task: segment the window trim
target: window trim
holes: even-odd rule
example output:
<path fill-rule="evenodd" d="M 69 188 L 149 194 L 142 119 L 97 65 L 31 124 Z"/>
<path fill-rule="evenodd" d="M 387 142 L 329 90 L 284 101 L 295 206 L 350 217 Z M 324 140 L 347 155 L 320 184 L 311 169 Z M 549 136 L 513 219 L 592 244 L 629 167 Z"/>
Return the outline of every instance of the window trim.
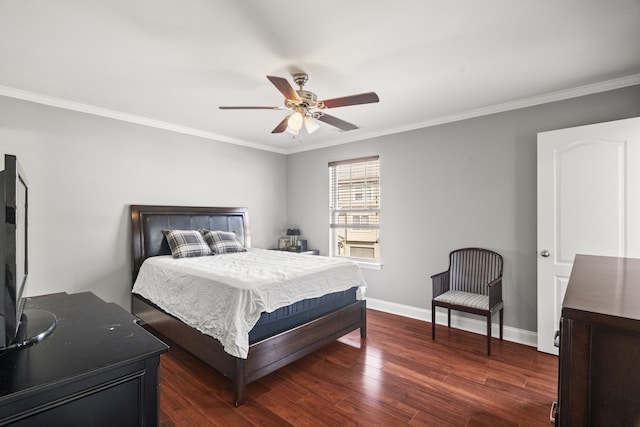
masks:
<path fill-rule="evenodd" d="M 370 156 L 364 157 L 344 160 L 328 162 L 328 167 L 341 166 L 339 165 L 351 164 L 360 163 L 379 160 L 380 155 L 372 155 L 374 156 Z"/>

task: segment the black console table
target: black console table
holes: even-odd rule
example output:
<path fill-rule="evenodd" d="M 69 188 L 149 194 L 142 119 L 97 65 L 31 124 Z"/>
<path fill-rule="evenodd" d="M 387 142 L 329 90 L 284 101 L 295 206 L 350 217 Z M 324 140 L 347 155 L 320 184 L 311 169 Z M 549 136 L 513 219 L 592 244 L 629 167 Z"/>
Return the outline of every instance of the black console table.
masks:
<path fill-rule="evenodd" d="M 46 310 L 54 314 L 58 320 L 57 328 L 43 341 L 32 346 L 0 355 L 0 425 L 33 426 L 115 426 L 155 426 L 158 422 L 158 371 L 161 353 L 168 351 L 167 346 L 136 323 L 135 317 L 114 303 L 106 303 L 91 293 L 73 294 L 61 293 L 29 298 L 25 308 Z"/>

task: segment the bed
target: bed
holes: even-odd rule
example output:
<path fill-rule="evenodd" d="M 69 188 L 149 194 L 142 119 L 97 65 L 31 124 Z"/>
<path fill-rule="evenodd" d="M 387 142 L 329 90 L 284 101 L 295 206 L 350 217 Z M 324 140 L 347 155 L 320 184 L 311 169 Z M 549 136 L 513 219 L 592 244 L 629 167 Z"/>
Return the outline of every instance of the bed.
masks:
<path fill-rule="evenodd" d="M 269 313 L 264 311 L 255 327 L 249 332 L 247 354 L 231 354 L 222 342 L 184 322 L 151 300 L 136 293 L 132 293 L 132 313 L 139 318 L 144 326 L 179 345 L 231 380 L 233 384 L 234 403 L 237 407 L 246 401 L 246 385 L 286 365 L 359 328 L 362 339 L 366 336 L 366 302 L 358 292 L 358 286 L 347 289 L 298 301 Z M 244 208 L 154 206 L 131 205 L 132 229 L 132 266 L 133 282 L 135 284 L 145 259 L 157 256 L 151 261 L 161 261 L 172 252 L 162 231 L 168 229 L 191 230 L 209 229 L 234 232 L 240 242 L 246 247 L 251 248 L 248 210 Z M 285 254 L 294 257 L 315 257 L 311 255 Z M 283 312 L 292 312 L 294 316 L 281 316 Z M 260 251 L 248 249 L 248 253 Z M 242 256 L 254 256 L 250 253 Z"/>

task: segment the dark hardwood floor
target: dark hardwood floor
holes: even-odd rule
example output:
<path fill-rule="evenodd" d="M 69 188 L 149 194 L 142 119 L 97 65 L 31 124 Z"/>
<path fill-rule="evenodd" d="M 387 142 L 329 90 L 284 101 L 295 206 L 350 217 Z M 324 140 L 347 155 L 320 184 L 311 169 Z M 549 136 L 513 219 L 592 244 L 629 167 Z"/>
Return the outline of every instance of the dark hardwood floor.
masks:
<path fill-rule="evenodd" d="M 431 340 L 429 323 L 368 309 L 368 337 L 361 341 L 358 330 L 320 350 L 249 385 L 247 404 L 237 408 L 233 406 L 231 382 L 179 348 L 172 345 L 170 352 L 161 356 L 160 426 L 402 426 L 548 426 L 550 406 L 557 396 L 558 359 L 554 356 L 537 352 L 534 348 L 495 339 L 492 343 L 492 356 L 486 356 L 486 337 L 438 325 L 436 342 Z"/>

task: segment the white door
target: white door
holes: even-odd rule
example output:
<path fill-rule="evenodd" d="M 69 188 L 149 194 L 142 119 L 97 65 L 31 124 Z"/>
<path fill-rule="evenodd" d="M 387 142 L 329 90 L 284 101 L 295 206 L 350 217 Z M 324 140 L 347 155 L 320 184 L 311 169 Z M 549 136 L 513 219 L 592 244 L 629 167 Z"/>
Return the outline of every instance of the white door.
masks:
<path fill-rule="evenodd" d="M 554 333 L 559 327 L 562 301 L 566 290 L 575 255 L 582 254 L 640 258 L 640 117 L 617 121 L 539 133 L 537 159 L 538 186 L 537 215 L 538 228 L 537 233 L 537 286 L 538 313 L 537 326 L 538 350 L 558 355 L 558 350 L 553 344 Z"/>

